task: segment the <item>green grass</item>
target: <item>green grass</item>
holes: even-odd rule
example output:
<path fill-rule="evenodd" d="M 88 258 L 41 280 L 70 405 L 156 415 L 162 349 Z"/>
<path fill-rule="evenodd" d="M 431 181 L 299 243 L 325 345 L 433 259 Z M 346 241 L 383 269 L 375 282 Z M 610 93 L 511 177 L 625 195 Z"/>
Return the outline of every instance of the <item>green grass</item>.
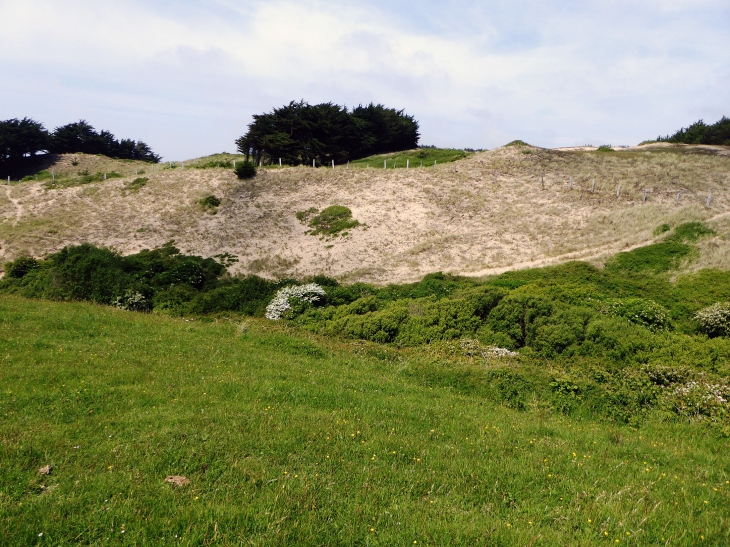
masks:
<path fill-rule="evenodd" d="M 387 161 L 387 169 L 396 168 L 406 168 L 408 160 L 410 163 L 410 168 L 419 168 L 422 164 L 424 168 L 434 166 L 434 160 L 437 164 L 447 163 L 463 159 L 471 155 L 463 150 L 449 149 L 441 149 L 425 148 L 388 154 L 376 155 L 350 162 L 350 166 L 364 168 L 368 166 L 371 168 L 378 168 L 382 169 L 384 161 Z"/>
<path fill-rule="evenodd" d="M 186 167 L 201 169 L 220 168 L 232 169 L 234 160 L 238 163 L 245 161 L 246 156 L 242 154 L 219 153 L 184 162 Z"/>
<path fill-rule="evenodd" d="M 458 384 L 431 381 L 448 363 L 425 365 L 406 352 L 362 342 L 344 343 L 303 334 L 281 324 L 252 319 L 246 324 L 187 321 L 78 303 L 52 303 L 0 296 L 0 536 L 6 545 L 561 545 L 728 545 L 727 513 L 730 475 L 727 441 L 702 425 L 649 420 L 637 430 L 589 418 L 569 418 L 551 413 L 538 400 L 528 401 L 525 411 L 513 410 Z M 166 475 L 187 475 L 191 485 L 177 489 L 164 482 Z M 51 476 L 38 476 L 38 467 L 54 465 Z"/>

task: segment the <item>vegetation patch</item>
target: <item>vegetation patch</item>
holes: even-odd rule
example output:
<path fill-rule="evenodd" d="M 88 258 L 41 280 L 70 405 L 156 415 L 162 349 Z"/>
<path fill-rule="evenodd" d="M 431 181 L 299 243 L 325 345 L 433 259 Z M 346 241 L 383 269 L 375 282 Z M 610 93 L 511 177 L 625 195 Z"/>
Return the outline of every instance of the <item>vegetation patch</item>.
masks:
<path fill-rule="evenodd" d="M 528 146 L 532 146 L 530 145 L 524 141 L 518 139 L 510 142 L 505 145 L 506 146 L 521 146 L 519 147 Z"/>
<path fill-rule="evenodd" d="M 350 167 L 365 168 L 376 168 L 383 169 L 384 165 L 389 169 L 398 169 L 428 167 L 432 167 L 436 165 L 457 161 L 467 157 L 471 154 L 467 151 L 455 149 L 421 148 L 422 149 L 411 150 L 389 154 L 381 154 L 369 156 L 365 158 L 350 162 Z"/>
<path fill-rule="evenodd" d="M 217 207 L 219 207 L 222 201 L 217 197 L 213 195 L 208 195 L 198 201 L 202 208 L 212 214 L 217 214 Z"/>
<path fill-rule="evenodd" d="M 597 152 L 615 152 L 615 151 L 611 145 L 601 145 L 597 148 Z"/>
<path fill-rule="evenodd" d="M 139 190 L 145 186 L 148 182 L 148 178 L 144 177 L 138 177 L 133 180 L 125 185 L 125 190 L 135 194 L 139 192 Z"/>
<path fill-rule="evenodd" d="M 255 177 L 257 172 L 254 163 L 249 161 L 242 161 L 244 162 L 237 163 L 235 168 L 235 172 L 238 178 L 242 180 L 250 179 Z"/>
<path fill-rule="evenodd" d="M 347 230 L 356 227 L 360 225 L 359 221 L 353 219 L 351 210 L 344 206 L 334 205 L 326 208 L 319 212 L 314 208 L 296 213 L 296 217 L 302 222 L 308 222 L 308 226 L 312 229 L 307 232 L 311 235 L 320 235 L 324 237 L 334 237 L 338 235 L 344 236 L 348 234 Z"/>

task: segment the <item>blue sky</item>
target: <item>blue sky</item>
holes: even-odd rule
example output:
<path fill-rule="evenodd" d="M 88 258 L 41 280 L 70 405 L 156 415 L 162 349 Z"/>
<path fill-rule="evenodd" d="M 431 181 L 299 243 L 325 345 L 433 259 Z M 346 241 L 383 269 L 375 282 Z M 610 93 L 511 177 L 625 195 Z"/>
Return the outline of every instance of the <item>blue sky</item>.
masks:
<path fill-rule="evenodd" d="M 407 1 L 227 0 L 195 1 L 87 0 L 0 0 L 0 119 L 30 116 L 51 128 L 83 118 L 99 129 L 108 129 L 118 137 L 143 139 L 168 160 L 185 159 L 222 151 L 235 151 L 233 141 L 244 132 L 253 115 L 302 98 L 312 103 L 330 101 L 351 106 L 372 101 L 403 109 L 421 122 L 422 143 L 458 147 L 492 148 L 517 138 L 548 147 L 590 144 L 633 144 L 677 129 L 701 118 L 710 123 L 730 113 L 730 4 L 727 0 L 499 1 Z"/>

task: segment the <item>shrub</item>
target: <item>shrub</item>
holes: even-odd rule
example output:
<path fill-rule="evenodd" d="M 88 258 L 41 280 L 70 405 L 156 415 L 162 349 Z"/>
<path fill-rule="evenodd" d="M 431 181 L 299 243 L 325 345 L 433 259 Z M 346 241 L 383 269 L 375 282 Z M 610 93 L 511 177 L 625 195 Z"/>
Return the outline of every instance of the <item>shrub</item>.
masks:
<path fill-rule="evenodd" d="M 236 164 L 235 170 L 234 170 L 238 178 L 242 180 L 246 179 L 250 179 L 256 176 L 257 172 L 256 168 L 253 162 L 248 161 L 244 161 Z"/>
<path fill-rule="evenodd" d="M 308 225 L 313 229 L 309 232 L 312 235 L 322 234 L 326 236 L 332 236 L 350 228 L 357 227 L 360 223 L 356 220 L 352 218 L 352 213 L 350 209 L 343 206 L 333 205 L 322 210 L 319 214 L 314 216 Z"/>
<path fill-rule="evenodd" d="M 670 230 L 671 228 L 669 224 L 664 223 L 664 224 L 659 225 L 653 232 L 653 236 L 658 236 Z"/>
<path fill-rule="evenodd" d="M 597 150 L 597 152 L 615 152 L 615 151 L 611 145 L 600 145 Z"/>
<path fill-rule="evenodd" d="M 221 203 L 220 199 L 213 195 L 209 195 L 199 200 L 199 204 L 205 209 L 214 211 Z"/>
<path fill-rule="evenodd" d="M 33 270 L 39 268 L 39 262 L 35 259 L 31 257 L 20 257 L 14 261 L 9 262 L 5 264 L 5 272 L 8 277 L 20 279 Z"/>
<path fill-rule="evenodd" d="M 651 300 L 639 298 L 630 298 L 613 303 L 610 308 L 610 314 L 623 317 L 633 323 L 644 326 L 655 331 L 666 329 L 669 325 L 669 311 L 659 304 Z"/>
<path fill-rule="evenodd" d="M 665 241 L 636 249 L 632 251 L 616 254 L 606 265 L 606 269 L 615 272 L 634 273 L 647 272 L 656 274 L 666 272 L 678 267 L 682 259 L 690 253 L 692 248 L 686 244 L 673 241 Z"/>
<path fill-rule="evenodd" d="M 305 285 L 285 287 L 279 290 L 266 309 L 265 318 L 272 320 L 277 320 L 281 319 L 283 314 L 292 307 L 292 301 L 298 301 L 310 303 L 318 302 L 326 296 L 324 289 L 315 283 L 310 283 Z"/>
<path fill-rule="evenodd" d="M 730 336 L 730 302 L 719 302 L 702 309 L 695 313 L 695 318 L 700 324 L 704 332 L 711 337 L 726 336 Z"/>
<path fill-rule="evenodd" d="M 145 177 L 139 177 L 126 184 L 125 186 L 127 190 L 133 193 L 137 193 L 140 189 L 146 185 L 149 179 Z"/>
<path fill-rule="evenodd" d="M 684 223 L 676 227 L 673 234 L 666 241 L 674 241 L 679 243 L 696 242 L 700 237 L 708 235 L 715 235 L 716 232 L 703 224 L 699 222 L 692 222 L 688 223 Z"/>
<path fill-rule="evenodd" d="M 151 310 L 151 302 L 141 293 L 133 289 L 129 289 L 121 296 L 118 297 L 113 304 L 118 308 L 129 311 L 135 311 L 146 312 Z"/>

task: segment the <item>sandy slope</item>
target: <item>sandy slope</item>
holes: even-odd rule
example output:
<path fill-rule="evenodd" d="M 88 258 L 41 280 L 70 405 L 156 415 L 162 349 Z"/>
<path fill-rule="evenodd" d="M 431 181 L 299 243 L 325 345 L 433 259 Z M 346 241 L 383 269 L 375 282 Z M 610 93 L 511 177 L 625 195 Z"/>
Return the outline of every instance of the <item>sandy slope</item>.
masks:
<path fill-rule="evenodd" d="M 323 273 L 342 279 L 380 282 L 411 281 L 437 270 L 481 276 L 517 267 L 535 266 L 573 259 L 599 260 L 603 256 L 653 239 L 652 231 L 659 223 L 712 218 L 730 212 L 730 157 L 715 152 L 662 146 L 634 148 L 611 153 L 508 147 L 477 154 L 455 164 L 412 170 L 291 168 L 262 170 L 252 183 L 238 181 L 229 169 L 189 169 L 159 170 L 144 175 L 150 182 L 136 194 L 123 191 L 139 165 L 119 164 L 115 169 L 129 177 L 50 191 L 40 182 L 21 183 L 0 191 L 0 263 L 24 253 L 40 256 L 69 244 L 89 242 L 129 253 L 159 245 L 173 238 L 182 251 L 210 257 L 227 251 L 240 259 L 231 271 L 272 276 L 302 276 Z M 304 233 L 308 229 L 297 220 L 294 213 L 312 207 L 321 208 L 335 204 L 348 206 L 363 225 L 346 236 L 326 241 Z M 223 200 L 215 216 L 203 210 L 196 202 L 209 193 Z M 715 253 L 723 254 L 729 244 L 719 234 Z M 60 158 L 56 172 L 69 167 L 69 156 Z M 99 158 L 84 157 L 92 173 Z M 709 209 L 705 203 L 710 192 L 713 196 Z"/>

